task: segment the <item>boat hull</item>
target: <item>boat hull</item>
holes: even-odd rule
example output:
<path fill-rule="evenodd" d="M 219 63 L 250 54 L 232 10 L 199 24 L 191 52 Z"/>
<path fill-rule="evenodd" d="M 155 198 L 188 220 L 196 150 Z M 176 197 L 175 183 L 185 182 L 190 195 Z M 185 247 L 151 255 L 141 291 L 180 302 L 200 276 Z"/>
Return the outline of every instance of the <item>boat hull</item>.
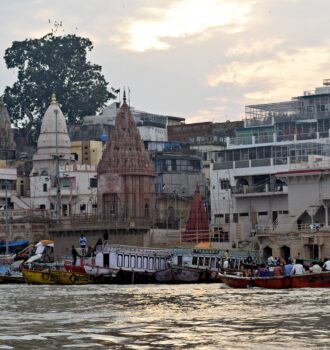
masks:
<path fill-rule="evenodd" d="M 28 284 L 50 284 L 52 285 L 56 283 L 53 276 L 51 272 L 47 271 L 46 271 L 23 270 L 22 272 L 25 280 Z"/>
<path fill-rule="evenodd" d="M 61 271 L 54 271 L 52 272 L 53 280 L 54 278 L 56 284 L 67 285 L 82 285 L 95 283 L 94 282 L 93 276 L 92 276 L 85 274 L 81 274 L 73 272 Z"/>
<path fill-rule="evenodd" d="M 257 287 L 272 289 L 302 288 L 330 288 L 330 272 L 324 272 L 320 273 L 309 273 L 304 275 L 288 276 L 275 277 L 259 278 L 255 278 L 253 281 L 253 285 Z"/>
<path fill-rule="evenodd" d="M 231 288 L 247 288 L 251 286 L 252 284 L 252 279 L 254 278 L 247 277 L 243 277 L 232 275 L 228 275 L 220 274 L 221 281 Z"/>

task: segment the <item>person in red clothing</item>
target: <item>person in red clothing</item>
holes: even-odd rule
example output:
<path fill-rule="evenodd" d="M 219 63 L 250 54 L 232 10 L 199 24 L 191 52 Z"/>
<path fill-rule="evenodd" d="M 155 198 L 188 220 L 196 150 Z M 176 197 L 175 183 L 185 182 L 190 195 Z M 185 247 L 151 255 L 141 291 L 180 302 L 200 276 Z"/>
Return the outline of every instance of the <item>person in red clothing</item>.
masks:
<path fill-rule="evenodd" d="M 282 276 L 283 274 L 283 268 L 281 266 L 281 262 L 280 264 L 279 260 L 274 268 L 273 273 L 274 271 L 274 276 Z"/>

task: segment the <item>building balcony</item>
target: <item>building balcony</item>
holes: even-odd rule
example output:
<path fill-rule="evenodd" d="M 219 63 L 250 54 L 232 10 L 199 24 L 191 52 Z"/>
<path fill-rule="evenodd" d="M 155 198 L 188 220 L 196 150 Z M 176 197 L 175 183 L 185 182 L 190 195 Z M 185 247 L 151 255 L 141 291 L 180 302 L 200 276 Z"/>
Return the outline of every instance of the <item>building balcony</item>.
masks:
<path fill-rule="evenodd" d="M 269 184 L 262 184 L 264 185 L 242 186 L 235 186 L 231 188 L 233 196 L 237 198 L 242 197 L 251 197 L 264 196 L 283 195 L 287 195 L 288 191 L 288 186 L 273 186 L 275 185 L 270 186 Z"/>

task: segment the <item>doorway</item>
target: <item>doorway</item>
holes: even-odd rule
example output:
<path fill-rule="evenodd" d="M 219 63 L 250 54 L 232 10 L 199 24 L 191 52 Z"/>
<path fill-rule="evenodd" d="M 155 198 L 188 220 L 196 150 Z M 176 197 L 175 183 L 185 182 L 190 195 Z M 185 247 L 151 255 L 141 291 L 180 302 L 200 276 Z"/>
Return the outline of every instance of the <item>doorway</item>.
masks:
<path fill-rule="evenodd" d="M 280 257 L 284 257 L 287 262 L 288 260 L 289 259 L 291 255 L 290 251 L 290 247 L 283 245 L 280 249 Z"/>

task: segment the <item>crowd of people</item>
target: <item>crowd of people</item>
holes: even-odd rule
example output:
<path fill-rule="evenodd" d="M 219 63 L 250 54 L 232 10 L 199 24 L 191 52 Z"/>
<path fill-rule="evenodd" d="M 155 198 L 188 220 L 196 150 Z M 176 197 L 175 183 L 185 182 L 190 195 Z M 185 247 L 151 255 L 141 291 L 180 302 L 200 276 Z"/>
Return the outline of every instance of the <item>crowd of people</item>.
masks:
<path fill-rule="evenodd" d="M 286 259 L 282 257 L 278 258 L 271 256 L 265 261 L 257 265 L 246 263 L 243 264 L 243 275 L 247 277 L 263 277 L 280 276 L 284 276 L 303 275 L 307 273 L 320 273 L 323 271 L 330 271 L 330 261 L 326 257 L 323 262 L 314 261 L 308 266 L 304 265 L 302 259 L 301 261 L 300 256 L 293 260 L 290 258 Z"/>

